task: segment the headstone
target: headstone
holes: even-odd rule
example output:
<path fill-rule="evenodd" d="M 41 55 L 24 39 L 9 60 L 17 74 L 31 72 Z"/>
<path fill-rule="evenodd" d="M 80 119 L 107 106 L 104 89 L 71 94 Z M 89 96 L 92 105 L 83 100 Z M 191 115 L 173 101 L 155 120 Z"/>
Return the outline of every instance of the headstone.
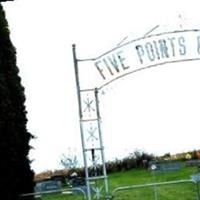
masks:
<path fill-rule="evenodd" d="M 180 170 L 182 167 L 182 166 L 180 162 L 154 162 L 153 164 L 152 162 L 150 168 L 152 171 L 151 167 L 154 166 L 155 166 L 154 169 L 155 167 L 154 171 L 161 172 L 167 172 Z"/>
<path fill-rule="evenodd" d="M 48 191 L 61 190 L 62 186 L 61 187 L 61 183 L 60 181 L 56 181 L 48 180 L 50 181 L 45 181 L 38 183 L 36 183 L 35 190 L 35 192 L 43 192 Z"/>
<path fill-rule="evenodd" d="M 188 160 L 190 161 L 186 161 L 186 166 L 189 167 L 196 166 L 200 165 L 200 160 Z"/>

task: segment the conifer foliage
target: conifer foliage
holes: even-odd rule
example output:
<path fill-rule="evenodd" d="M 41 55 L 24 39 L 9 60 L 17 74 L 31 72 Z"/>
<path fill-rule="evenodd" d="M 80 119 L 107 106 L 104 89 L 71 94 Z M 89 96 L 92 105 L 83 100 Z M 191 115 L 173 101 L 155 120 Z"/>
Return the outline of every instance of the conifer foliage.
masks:
<path fill-rule="evenodd" d="M 16 65 L 16 52 L 14 47 L 11 42 L 9 30 L 8 25 L 2 5 L 0 3 L 0 199 L 7 200 L 18 200 L 20 194 L 28 193 L 33 191 L 33 172 L 30 168 L 30 161 L 28 155 L 30 149 L 29 142 L 32 136 L 27 130 L 26 126 L 27 122 L 25 106 L 25 101 L 24 88 L 22 87 L 20 78 L 18 74 L 19 71 Z"/>

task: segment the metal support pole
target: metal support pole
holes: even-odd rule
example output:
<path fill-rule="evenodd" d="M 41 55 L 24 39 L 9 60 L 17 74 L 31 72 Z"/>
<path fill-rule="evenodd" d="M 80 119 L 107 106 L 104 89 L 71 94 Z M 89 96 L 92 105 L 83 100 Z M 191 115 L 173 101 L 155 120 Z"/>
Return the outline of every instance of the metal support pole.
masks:
<path fill-rule="evenodd" d="M 104 150 L 102 135 L 101 126 L 101 119 L 99 105 L 98 90 L 97 88 L 89 89 L 84 89 L 80 87 L 78 64 L 82 60 L 78 60 L 76 56 L 76 49 L 75 45 L 72 46 L 74 63 L 75 73 L 77 92 L 79 108 L 80 128 L 83 154 L 85 170 L 86 181 L 87 189 L 87 200 L 91 200 L 95 199 L 100 200 L 104 196 L 106 200 L 110 200 L 108 185 L 108 181 L 106 169 Z"/>
<path fill-rule="evenodd" d="M 97 117 L 98 121 L 99 137 L 101 149 L 101 153 L 102 161 L 103 168 L 104 182 L 106 195 L 106 199 L 109 199 L 110 197 L 109 192 L 108 181 L 106 169 L 106 164 L 104 150 L 103 139 L 102 135 L 101 122 L 101 118 L 100 114 L 99 103 L 98 90 L 99 89 L 95 88 L 95 95 L 96 103 Z"/>
<path fill-rule="evenodd" d="M 83 130 L 82 123 L 81 118 L 82 120 L 82 110 L 81 99 L 80 90 L 79 75 L 78 66 L 78 62 L 76 54 L 76 46 L 74 43 L 72 46 L 73 57 L 75 73 L 75 77 L 76 83 L 77 93 L 79 109 L 80 126 L 81 137 L 82 147 L 83 155 L 85 170 L 86 181 L 87 189 L 87 199 L 90 200 L 91 200 L 91 192 L 90 187 L 89 176 L 87 162 L 85 151 L 84 133 Z"/>

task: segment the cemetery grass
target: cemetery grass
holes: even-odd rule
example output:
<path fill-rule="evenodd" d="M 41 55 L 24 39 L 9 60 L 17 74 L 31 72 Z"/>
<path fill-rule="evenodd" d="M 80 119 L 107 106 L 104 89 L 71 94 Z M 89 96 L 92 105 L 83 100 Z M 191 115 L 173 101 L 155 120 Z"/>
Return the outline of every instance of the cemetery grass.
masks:
<path fill-rule="evenodd" d="M 196 200 L 196 188 L 193 184 L 189 183 L 183 183 L 177 184 L 164 186 L 152 187 L 148 187 L 137 189 L 132 189 L 124 191 L 117 193 L 114 200 L 154 200 L 157 198 L 157 200 Z M 149 170 L 132 170 L 125 172 L 111 174 L 109 177 L 111 191 L 118 187 L 128 186 L 133 185 L 139 185 L 157 182 L 161 182 L 181 180 L 187 180 L 191 178 L 190 176 L 196 172 L 196 167 L 185 167 L 177 171 L 171 172 L 159 172 L 155 173 L 155 177 Z M 156 194 L 155 193 L 156 189 Z"/>
<path fill-rule="evenodd" d="M 109 175 L 109 179 L 110 189 L 112 190 L 118 187 L 130 185 L 135 185 L 149 183 L 158 182 L 162 182 L 179 180 L 186 179 L 190 179 L 190 176 L 196 172 L 197 171 L 196 167 L 185 167 L 177 171 L 169 172 L 156 172 L 154 177 L 153 174 L 149 170 L 141 169 L 134 169 L 129 171 L 114 173 Z"/>
<path fill-rule="evenodd" d="M 150 171 L 142 169 L 135 169 L 128 171 L 121 172 L 109 174 L 109 190 L 112 192 L 115 188 L 125 186 L 144 184 L 156 182 L 161 182 L 190 179 L 190 176 L 196 172 L 196 167 L 186 167 L 176 171 L 172 172 L 156 173 L 154 177 Z M 157 200 L 196 200 L 196 188 L 194 188 L 192 184 L 188 183 L 180 184 L 156 187 Z M 136 189 L 127 190 L 122 192 L 117 193 L 114 199 L 115 200 L 155 200 L 155 188 L 151 187 Z M 47 196 L 42 198 L 42 200 L 62 200 L 66 199 L 71 200 L 80 200 L 84 199 L 82 195 L 53 195 Z"/>

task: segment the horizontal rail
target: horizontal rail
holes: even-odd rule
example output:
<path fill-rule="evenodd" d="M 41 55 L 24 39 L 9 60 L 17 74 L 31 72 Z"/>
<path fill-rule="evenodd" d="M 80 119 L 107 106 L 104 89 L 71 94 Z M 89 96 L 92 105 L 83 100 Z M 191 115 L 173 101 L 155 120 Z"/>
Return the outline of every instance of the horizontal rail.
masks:
<path fill-rule="evenodd" d="M 127 186 L 119 187 L 113 190 L 112 195 L 113 196 L 115 196 L 116 193 L 120 191 L 132 189 L 135 189 L 147 187 L 159 186 L 166 185 L 174 184 L 185 183 L 192 183 L 196 185 L 198 183 L 195 181 L 190 179 L 188 180 L 183 180 L 171 181 L 165 182 L 151 183 L 145 184 L 135 185 Z"/>
<path fill-rule="evenodd" d="M 74 188 L 59 190 L 54 190 L 41 192 L 29 193 L 25 194 L 21 194 L 20 197 L 25 197 L 36 196 L 40 196 L 44 195 L 57 193 L 66 194 L 73 194 L 73 192 L 77 191 L 82 193 L 82 194 L 84 197 L 84 199 L 87 199 L 86 194 L 84 190 L 78 187 Z"/>
<path fill-rule="evenodd" d="M 94 180 L 95 180 L 107 178 L 107 176 L 97 176 L 95 177 L 89 177 L 88 180 L 91 180 L 89 181 Z"/>

